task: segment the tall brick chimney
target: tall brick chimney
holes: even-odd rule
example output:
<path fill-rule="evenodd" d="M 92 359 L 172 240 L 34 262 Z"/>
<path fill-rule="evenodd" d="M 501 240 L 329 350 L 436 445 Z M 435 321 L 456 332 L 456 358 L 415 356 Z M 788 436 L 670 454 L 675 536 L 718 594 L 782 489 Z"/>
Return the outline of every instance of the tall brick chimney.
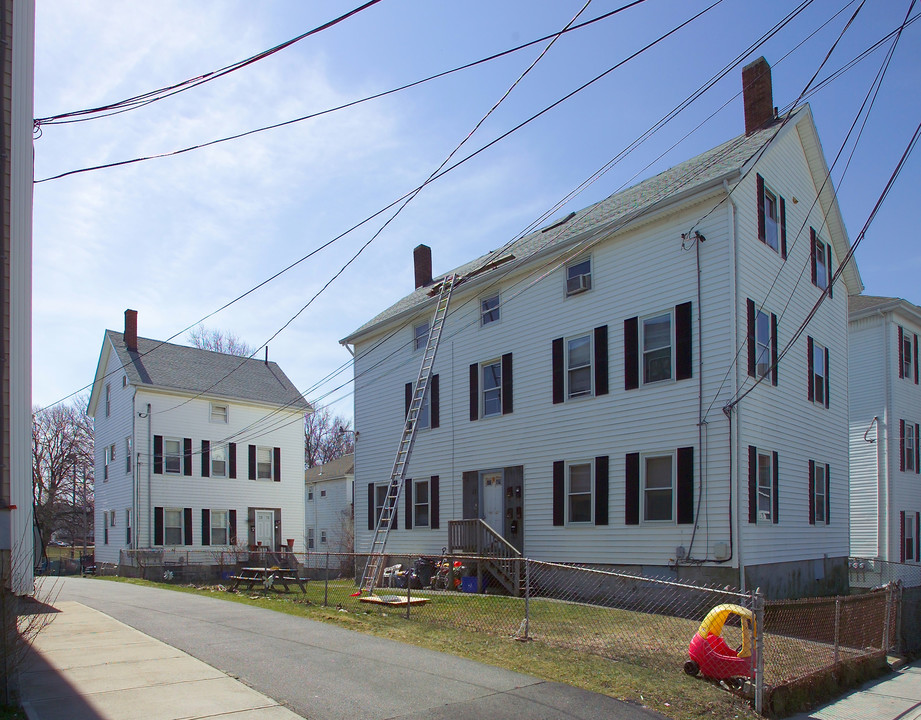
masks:
<path fill-rule="evenodd" d="M 771 68 L 763 56 L 742 68 L 742 77 L 745 125 L 746 137 L 762 127 L 774 119 L 774 108 L 773 104 Z"/>
<path fill-rule="evenodd" d="M 137 313 L 138 314 L 136 310 L 126 309 L 125 314 L 125 318 L 124 341 L 129 351 L 138 351 Z"/>
<path fill-rule="evenodd" d="M 431 247 L 420 243 L 413 251 L 415 282 L 415 289 L 431 284 L 432 280 L 432 266 Z"/>

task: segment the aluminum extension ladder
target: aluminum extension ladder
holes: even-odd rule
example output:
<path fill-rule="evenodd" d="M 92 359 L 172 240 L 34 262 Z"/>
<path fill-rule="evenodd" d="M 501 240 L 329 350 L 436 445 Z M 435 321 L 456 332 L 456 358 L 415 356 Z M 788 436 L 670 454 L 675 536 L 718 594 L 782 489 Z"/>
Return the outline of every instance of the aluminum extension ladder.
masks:
<path fill-rule="evenodd" d="M 445 318 L 447 313 L 451 296 L 458 279 L 456 275 L 452 274 L 445 277 L 442 284 L 422 361 L 405 421 L 402 435 L 390 478 L 386 497 L 371 540 L 370 550 L 357 595 L 363 592 L 372 593 L 384 560 L 384 551 L 395 511 L 404 486 L 406 473 L 415 438 L 418 417 L 428 388 Z"/>

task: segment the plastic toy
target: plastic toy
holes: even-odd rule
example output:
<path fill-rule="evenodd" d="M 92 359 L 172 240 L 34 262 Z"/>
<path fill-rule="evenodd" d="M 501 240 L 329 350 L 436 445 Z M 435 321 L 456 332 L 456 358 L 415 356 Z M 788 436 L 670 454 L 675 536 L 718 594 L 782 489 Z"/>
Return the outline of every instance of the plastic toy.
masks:
<path fill-rule="evenodd" d="M 740 677 L 753 678 L 755 665 L 754 642 L 757 636 L 753 613 L 744 607 L 732 604 L 722 604 L 713 608 L 706 616 L 689 644 L 688 652 L 690 659 L 684 664 L 684 669 L 687 674 L 695 676 L 699 673 L 711 679 L 726 679 Z M 742 634 L 742 645 L 735 651 L 727 645 L 722 635 L 723 628 L 730 615 L 737 615 L 740 619 Z"/>

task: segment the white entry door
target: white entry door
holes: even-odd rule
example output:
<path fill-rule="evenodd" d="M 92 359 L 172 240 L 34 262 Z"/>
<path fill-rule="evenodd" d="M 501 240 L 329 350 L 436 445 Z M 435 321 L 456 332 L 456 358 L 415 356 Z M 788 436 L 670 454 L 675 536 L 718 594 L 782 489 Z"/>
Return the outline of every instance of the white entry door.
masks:
<path fill-rule="evenodd" d="M 274 512 L 271 510 L 255 510 L 255 538 L 256 544 L 267 548 L 273 550 L 275 546 L 274 523 Z"/>
<path fill-rule="evenodd" d="M 499 534 L 503 535 L 504 521 L 503 515 L 504 505 L 503 474 L 501 470 L 484 472 L 482 476 L 483 482 L 483 493 L 482 497 L 483 519 L 489 526 Z"/>

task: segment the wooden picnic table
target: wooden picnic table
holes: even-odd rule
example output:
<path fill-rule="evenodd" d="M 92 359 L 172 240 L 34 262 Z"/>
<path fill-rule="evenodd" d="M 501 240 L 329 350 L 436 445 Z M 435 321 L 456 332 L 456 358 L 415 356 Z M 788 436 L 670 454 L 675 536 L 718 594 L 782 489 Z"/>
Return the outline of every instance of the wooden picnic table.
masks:
<path fill-rule="evenodd" d="M 257 586 L 265 590 L 272 590 L 276 592 L 281 592 L 280 587 L 284 587 L 284 592 L 290 592 L 290 584 L 296 585 L 305 594 L 307 579 L 298 577 L 297 568 L 249 567 L 240 569 L 240 574 L 230 577 L 234 582 L 227 590 L 232 591 L 241 586 L 250 591 Z"/>

